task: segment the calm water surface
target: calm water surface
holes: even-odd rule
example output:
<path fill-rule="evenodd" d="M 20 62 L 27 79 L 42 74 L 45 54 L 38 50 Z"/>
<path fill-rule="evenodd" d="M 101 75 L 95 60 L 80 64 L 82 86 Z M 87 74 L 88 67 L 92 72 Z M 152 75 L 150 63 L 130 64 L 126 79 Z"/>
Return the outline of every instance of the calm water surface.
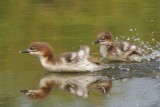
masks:
<path fill-rule="evenodd" d="M 100 81 L 105 75 L 113 79 L 113 86 L 110 92 L 106 95 L 99 94 L 94 90 L 89 93 L 89 97 L 86 99 L 79 97 L 58 89 L 53 89 L 47 98 L 41 101 L 34 101 L 17 91 L 21 89 L 33 89 L 37 87 L 40 81 L 45 75 L 45 71 L 35 57 L 29 55 L 19 54 L 19 50 L 27 48 L 30 43 L 36 41 L 45 41 L 51 44 L 54 48 L 54 53 L 58 55 L 59 54 L 66 51 L 73 51 L 79 48 L 80 45 L 86 44 L 90 46 L 93 52 L 98 52 L 98 45 L 92 45 L 92 41 L 95 40 L 97 33 L 104 31 L 110 31 L 114 35 L 116 39 L 128 41 L 141 46 L 149 52 L 156 51 L 158 56 L 160 53 L 160 14 L 160 1 L 156 0 L 152 0 L 148 1 L 144 0 L 137 1 L 129 0 L 117 0 L 113 1 L 109 0 L 94 0 L 90 1 L 82 0 L 81 1 L 69 0 L 65 1 L 61 0 L 0 0 L 0 6 L 0 61 L 0 107 L 65 107 L 63 106 L 69 107 L 73 106 L 78 107 L 132 107 L 159 107 L 160 105 L 159 101 L 160 97 L 160 63 L 160 59 L 149 62 L 138 63 L 132 63 L 128 64 L 124 63 L 111 63 L 111 68 L 100 72 L 100 73 L 90 76 L 92 77 L 99 76 Z M 119 78 L 130 77 L 127 81 Z M 62 77 L 66 78 L 64 74 Z M 70 75 L 72 77 L 76 76 Z"/>

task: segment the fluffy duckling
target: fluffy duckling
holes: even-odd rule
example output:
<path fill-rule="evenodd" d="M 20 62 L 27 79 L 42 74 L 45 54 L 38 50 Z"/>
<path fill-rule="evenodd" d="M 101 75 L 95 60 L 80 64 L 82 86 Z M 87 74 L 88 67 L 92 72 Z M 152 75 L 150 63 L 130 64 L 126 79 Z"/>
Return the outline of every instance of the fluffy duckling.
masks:
<path fill-rule="evenodd" d="M 39 58 L 42 65 L 46 70 L 53 72 L 68 71 L 72 72 L 81 71 L 95 71 L 100 70 L 104 68 L 106 67 L 102 65 L 101 64 L 101 63 L 90 56 L 90 48 L 87 46 L 82 46 L 78 51 L 74 52 L 68 52 L 64 53 L 59 56 L 55 56 L 52 52 L 52 48 L 51 47 L 48 43 L 44 42 L 34 42 L 33 44 L 32 42 L 28 49 L 20 51 L 19 53 L 26 53 L 37 56 Z"/>
<path fill-rule="evenodd" d="M 127 61 L 125 62 L 135 61 L 140 62 L 143 58 L 143 57 L 147 55 L 147 52 L 143 49 L 137 46 L 130 43 L 124 41 L 122 42 L 118 42 L 114 41 L 113 36 L 112 37 L 111 33 L 107 32 L 103 32 L 99 34 L 98 33 L 97 40 L 93 42 L 95 43 L 93 44 L 100 44 L 100 53 L 102 57 L 102 59 L 106 58 L 107 60 L 112 61 Z"/>

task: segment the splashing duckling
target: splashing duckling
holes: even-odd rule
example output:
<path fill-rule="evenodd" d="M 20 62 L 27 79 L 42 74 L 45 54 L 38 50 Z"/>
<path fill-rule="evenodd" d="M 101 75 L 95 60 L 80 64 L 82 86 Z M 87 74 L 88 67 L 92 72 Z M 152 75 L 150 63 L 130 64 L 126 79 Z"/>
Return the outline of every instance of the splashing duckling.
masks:
<path fill-rule="evenodd" d="M 102 57 L 102 59 L 106 58 L 107 60 L 112 61 L 124 61 L 129 62 L 133 61 L 140 62 L 143 58 L 143 57 L 147 55 L 147 52 L 143 49 L 138 46 L 135 45 L 128 42 L 122 41 L 124 42 L 117 42 L 117 41 L 115 42 L 111 33 L 107 32 L 101 32 L 103 33 L 99 33 L 97 37 L 97 40 L 92 43 L 96 44 L 100 44 L 100 53 Z"/>
<path fill-rule="evenodd" d="M 26 53 L 37 56 L 39 58 L 42 65 L 46 70 L 53 72 L 68 71 L 68 72 L 85 71 L 93 71 L 100 70 L 104 68 L 106 68 L 105 67 L 101 65 L 101 63 L 90 56 L 90 48 L 87 46 L 82 46 L 78 51 L 72 52 L 67 52 L 63 53 L 59 56 L 55 56 L 52 52 L 52 48 L 51 47 L 48 43 L 44 42 L 34 42 L 33 44 L 32 42 L 28 49 L 20 51 L 19 53 Z"/>

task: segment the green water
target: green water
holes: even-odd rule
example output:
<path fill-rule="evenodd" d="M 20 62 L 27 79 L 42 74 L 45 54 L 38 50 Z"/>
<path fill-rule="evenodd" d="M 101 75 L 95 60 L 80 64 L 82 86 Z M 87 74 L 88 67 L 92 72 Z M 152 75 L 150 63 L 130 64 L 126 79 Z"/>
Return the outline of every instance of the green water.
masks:
<path fill-rule="evenodd" d="M 0 63 L 0 107 L 54 107 L 52 106 L 61 107 L 68 107 L 72 106 L 83 107 L 95 107 L 99 106 L 106 107 L 120 106 L 125 107 L 131 106 L 135 107 L 140 102 L 133 99 L 136 97 L 129 93 L 139 93 L 139 91 L 132 91 L 137 89 L 135 86 L 137 81 L 142 82 L 140 85 L 148 83 L 147 87 L 151 87 L 158 83 L 158 80 L 147 79 L 145 78 L 132 80 L 125 84 L 118 81 L 115 81 L 113 89 L 108 96 L 103 96 L 93 92 L 88 99 L 83 99 L 59 90 L 54 90 L 48 98 L 42 101 L 32 101 L 22 94 L 18 93 L 18 89 L 29 89 L 36 88 L 45 71 L 35 57 L 29 55 L 19 54 L 19 50 L 26 49 L 31 42 L 38 41 L 44 41 L 50 43 L 54 48 L 54 53 L 59 54 L 66 51 L 73 51 L 79 48 L 79 46 L 85 44 L 91 47 L 92 52 L 99 52 L 98 45 L 92 45 L 92 41 L 94 41 L 98 33 L 104 31 L 109 31 L 120 40 L 127 40 L 129 37 L 128 41 L 142 46 L 138 41 L 131 39 L 134 36 L 150 46 L 155 50 L 159 50 L 160 44 L 160 1 L 156 0 L 142 0 L 138 1 L 128 0 L 94 0 L 90 1 L 82 0 L 9 0 L 0 0 L 0 55 L 1 56 Z M 156 101 L 160 96 L 158 92 L 159 87 L 152 89 L 157 91 L 155 93 L 150 90 L 146 96 L 138 97 L 138 98 L 142 103 L 144 98 L 152 101 L 150 102 L 144 101 L 144 103 L 155 104 L 156 107 L 160 104 Z M 155 66 L 151 66 L 151 71 L 159 71 L 157 62 Z M 126 96 L 129 100 L 125 105 L 121 98 L 126 99 Z M 140 66 L 140 71 L 144 67 L 145 70 L 149 69 L 148 66 Z M 142 104 L 138 106 L 144 107 L 151 106 L 149 105 Z M 120 91 L 116 90 L 120 86 Z M 143 86 L 142 88 L 137 88 L 143 90 Z M 132 87 L 131 91 L 128 90 Z M 133 102 L 129 102 L 133 100 Z"/>

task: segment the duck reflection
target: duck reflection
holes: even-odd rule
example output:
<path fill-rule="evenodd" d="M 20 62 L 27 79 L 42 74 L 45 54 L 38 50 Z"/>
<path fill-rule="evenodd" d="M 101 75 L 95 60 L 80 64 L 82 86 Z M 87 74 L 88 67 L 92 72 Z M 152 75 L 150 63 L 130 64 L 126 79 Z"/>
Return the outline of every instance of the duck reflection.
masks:
<path fill-rule="evenodd" d="M 94 89 L 99 93 L 105 95 L 111 89 L 112 85 L 112 83 L 110 79 L 106 76 L 99 76 L 92 74 L 88 73 L 83 74 L 71 73 L 47 73 L 40 81 L 39 86 L 37 89 L 29 90 L 19 90 L 19 92 L 23 93 L 27 96 L 32 99 L 37 100 L 41 99 L 46 98 L 51 91 L 52 89 L 57 88 L 64 91 L 68 92 L 72 94 L 83 98 L 87 98 L 89 94 L 90 90 Z"/>

